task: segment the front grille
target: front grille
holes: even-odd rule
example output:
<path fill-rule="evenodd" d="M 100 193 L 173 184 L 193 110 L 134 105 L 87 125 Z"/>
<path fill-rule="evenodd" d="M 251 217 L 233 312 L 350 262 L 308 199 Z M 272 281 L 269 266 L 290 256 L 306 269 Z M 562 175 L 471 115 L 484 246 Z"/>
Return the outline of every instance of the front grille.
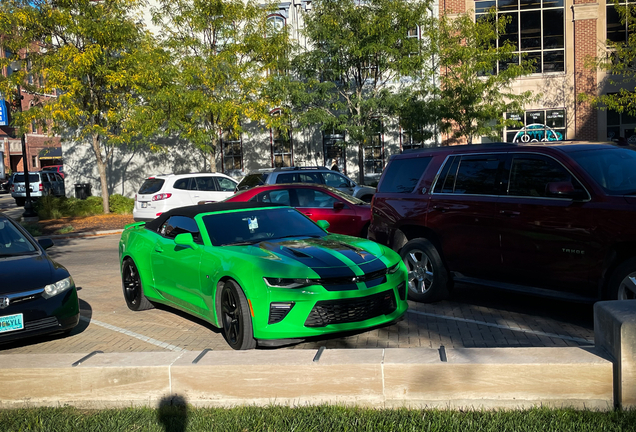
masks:
<path fill-rule="evenodd" d="M 25 322 L 24 330 L 27 331 L 39 330 L 48 328 L 53 327 L 58 327 L 59 325 L 58 319 L 55 317 L 50 317 L 42 319 L 28 322 Z"/>
<path fill-rule="evenodd" d="M 386 315 L 395 311 L 397 307 L 393 290 L 389 290 L 369 296 L 360 298 L 322 301 L 317 302 L 305 322 L 305 327 L 324 327 L 328 325 L 348 323 L 362 321 L 382 315 Z"/>

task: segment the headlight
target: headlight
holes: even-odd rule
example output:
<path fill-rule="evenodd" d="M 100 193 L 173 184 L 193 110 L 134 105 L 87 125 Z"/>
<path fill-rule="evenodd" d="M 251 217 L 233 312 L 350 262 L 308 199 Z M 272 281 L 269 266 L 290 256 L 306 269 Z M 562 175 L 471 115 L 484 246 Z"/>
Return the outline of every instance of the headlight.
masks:
<path fill-rule="evenodd" d="M 388 274 L 393 274 L 397 272 L 400 267 L 400 262 L 399 260 L 396 264 L 388 268 Z"/>
<path fill-rule="evenodd" d="M 285 278 L 277 278 L 263 277 L 264 280 L 267 286 L 277 288 L 286 288 L 291 289 L 304 287 L 317 284 L 318 282 L 317 280 L 309 279 Z"/>
<path fill-rule="evenodd" d="M 75 285 L 71 276 L 68 277 L 57 282 L 53 284 L 46 285 L 44 289 L 43 298 L 50 298 L 60 293 L 69 289 Z"/>

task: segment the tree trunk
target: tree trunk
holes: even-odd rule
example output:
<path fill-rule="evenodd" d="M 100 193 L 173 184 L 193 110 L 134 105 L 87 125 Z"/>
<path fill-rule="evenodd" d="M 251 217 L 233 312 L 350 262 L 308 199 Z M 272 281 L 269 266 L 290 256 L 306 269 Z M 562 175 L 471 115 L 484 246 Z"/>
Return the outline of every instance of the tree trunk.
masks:
<path fill-rule="evenodd" d="M 359 163 L 358 184 L 361 184 L 360 185 L 364 184 L 364 149 L 363 144 L 361 141 L 358 145 L 358 165 Z"/>
<path fill-rule="evenodd" d="M 107 180 L 106 167 L 101 151 L 99 143 L 99 134 L 92 134 L 92 146 L 95 156 L 96 156 L 97 166 L 100 178 L 102 199 L 103 207 L 103 212 L 108 215 L 109 211 L 109 200 Z"/>

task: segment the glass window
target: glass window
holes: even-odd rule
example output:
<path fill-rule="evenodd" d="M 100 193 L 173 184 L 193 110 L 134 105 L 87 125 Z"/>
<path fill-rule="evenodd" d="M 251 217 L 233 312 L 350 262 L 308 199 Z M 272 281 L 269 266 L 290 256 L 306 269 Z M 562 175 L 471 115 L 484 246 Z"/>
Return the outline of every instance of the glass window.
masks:
<path fill-rule="evenodd" d="M 496 182 L 501 160 L 499 157 L 471 156 L 463 156 L 458 169 L 453 193 L 458 194 L 469 194 L 492 195 L 498 194 L 497 182 Z"/>
<path fill-rule="evenodd" d="M 272 144 L 274 165 L 276 167 L 288 167 L 292 166 L 292 144 L 290 131 L 275 127 L 271 129 Z M 280 111 L 278 111 L 273 114 L 275 116 L 280 116 Z"/>
<path fill-rule="evenodd" d="M 508 41 L 516 50 L 523 54 L 521 58 L 535 61 L 535 73 L 558 72 L 563 72 L 565 68 L 564 56 L 565 12 L 563 0 L 497 0 L 496 5 L 499 19 L 505 17 L 508 21 L 505 34 L 500 37 L 498 42 L 499 47 Z M 495 6 L 494 1 L 490 0 L 486 1 L 478 0 L 475 4 L 476 19 L 484 18 L 490 9 Z M 505 70 L 511 61 L 506 61 L 498 65 L 499 70 Z M 519 57 L 512 61 L 518 63 Z"/>
<path fill-rule="evenodd" d="M 290 195 L 288 189 L 284 189 L 280 190 L 275 190 L 262 193 L 258 194 L 249 200 L 251 202 L 257 202 L 270 203 L 284 205 L 291 205 Z"/>
<path fill-rule="evenodd" d="M 0 256 L 6 256 L 28 254 L 33 254 L 36 250 L 35 246 L 9 221 L 0 219 Z"/>
<path fill-rule="evenodd" d="M 608 146 L 609 148 L 575 152 L 570 153 L 573 159 L 609 194 L 615 195 L 632 194 L 636 193 L 636 156 L 636 151 L 630 149 Z"/>
<path fill-rule="evenodd" d="M 399 193 L 409 193 L 413 191 L 422 175 L 426 169 L 432 158 L 430 157 L 419 157 L 421 158 L 398 159 L 393 160 L 388 166 L 381 183 L 379 185 L 378 192 Z"/>
<path fill-rule="evenodd" d="M 160 228 L 160 235 L 171 239 L 175 238 L 178 234 L 187 233 L 192 233 L 195 242 L 201 243 L 201 236 L 196 222 L 192 218 L 183 216 L 171 216 Z"/>
<path fill-rule="evenodd" d="M 626 20 L 622 23 L 620 14 L 615 5 L 614 0 L 607 0 L 606 11 L 606 35 L 608 40 L 612 42 L 623 43 L 628 41 L 630 29 L 630 24 L 633 24 L 636 17 L 636 9 L 633 7 L 636 5 L 636 1 L 632 0 L 623 0 L 619 1 L 619 7 L 629 7 L 630 9 Z"/>
<path fill-rule="evenodd" d="M 322 180 L 319 173 L 304 173 L 294 172 L 292 173 L 282 173 L 278 175 L 276 179 L 276 183 L 315 183 L 322 184 Z"/>
<path fill-rule="evenodd" d="M 236 188 L 236 183 L 233 181 L 229 179 L 222 177 L 216 177 L 216 180 L 218 184 L 218 190 L 223 191 L 234 191 Z"/>
<path fill-rule="evenodd" d="M 214 181 L 214 177 L 210 176 L 211 177 L 196 177 L 196 185 L 198 190 L 201 191 L 217 191 L 216 182 Z"/>
<path fill-rule="evenodd" d="M 506 128 L 503 139 L 507 142 L 532 142 L 561 141 L 566 139 L 566 111 L 562 109 L 550 110 L 534 110 L 519 114 L 517 113 L 506 113 L 507 118 L 522 122 L 523 126 Z"/>
<path fill-rule="evenodd" d="M 342 175 L 335 173 L 322 173 L 323 178 L 326 185 L 336 188 L 349 187 L 351 184 L 350 180 Z"/>
<path fill-rule="evenodd" d="M 190 181 L 192 179 L 188 178 L 182 178 L 184 179 L 180 179 L 175 182 L 173 187 L 176 189 L 184 190 L 188 190 Z"/>
<path fill-rule="evenodd" d="M 314 199 L 311 207 L 328 208 L 333 208 L 334 203 L 338 200 L 332 196 L 327 193 L 318 190 L 314 190 Z M 302 189 L 297 189 L 298 192 Z"/>
<path fill-rule="evenodd" d="M 446 162 L 436 183 L 434 190 L 435 193 L 452 193 L 454 188 L 455 179 L 459 162 L 461 158 L 459 157 L 450 157 Z"/>
<path fill-rule="evenodd" d="M 240 135 L 236 134 L 231 131 L 224 131 L 221 138 L 221 142 L 223 151 L 223 162 L 224 170 L 231 170 L 235 169 L 238 170 L 242 169 L 242 148 Z"/>
<path fill-rule="evenodd" d="M 152 194 L 160 191 L 164 183 L 163 179 L 150 178 L 146 179 L 138 191 L 138 194 Z"/>
<path fill-rule="evenodd" d="M 369 144 L 364 146 L 364 165 L 366 174 L 375 173 L 381 173 L 384 167 L 383 147 L 382 138 L 382 133 L 378 131 L 381 130 L 381 124 L 377 123 L 378 132 L 369 137 Z"/>
<path fill-rule="evenodd" d="M 607 109 L 607 139 L 611 141 L 622 141 L 632 145 L 636 145 L 636 135 L 634 131 L 636 127 L 636 117 L 632 116 L 625 112 L 621 113 Z"/>
<path fill-rule="evenodd" d="M 549 197 L 547 187 L 549 182 L 572 182 L 576 189 L 583 189 L 582 187 L 561 164 L 550 158 L 539 156 L 514 156 L 511 165 L 508 194 L 514 196 L 543 197 Z"/>

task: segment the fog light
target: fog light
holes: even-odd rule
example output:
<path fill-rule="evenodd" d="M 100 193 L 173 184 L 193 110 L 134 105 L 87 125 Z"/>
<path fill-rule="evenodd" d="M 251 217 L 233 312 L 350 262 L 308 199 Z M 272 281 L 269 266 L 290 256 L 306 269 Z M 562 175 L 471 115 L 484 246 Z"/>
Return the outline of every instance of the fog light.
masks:
<path fill-rule="evenodd" d="M 278 302 L 270 304 L 270 311 L 269 315 L 268 324 L 273 324 L 278 323 L 284 319 L 293 307 L 295 303 L 291 302 L 292 303 L 285 303 Z"/>

